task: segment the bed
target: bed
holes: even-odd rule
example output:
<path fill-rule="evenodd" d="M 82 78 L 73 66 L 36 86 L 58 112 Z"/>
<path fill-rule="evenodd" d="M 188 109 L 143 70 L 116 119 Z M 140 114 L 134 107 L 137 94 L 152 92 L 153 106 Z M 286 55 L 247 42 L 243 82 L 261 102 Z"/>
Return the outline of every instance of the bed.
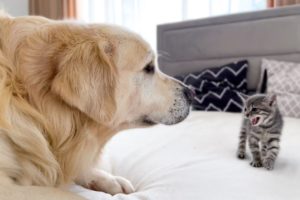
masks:
<path fill-rule="evenodd" d="M 239 130 L 242 118 L 240 113 L 192 111 L 186 121 L 174 126 L 167 126 L 159 125 L 146 129 L 135 129 L 122 132 L 116 136 L 109 142 L 104 151 L 105 169 L 116 175 L 122 176 L 131 181 L 136 189 L 135 193 L 128 195 L 120 194 L 113 196 L 104 193 L 91 191 L 75 185 L 69 189 L 91 200 L 194 200 L 207 199 L 216 200 L 228 200 L 253 199 L 260 200 L 277 199 L 300 200 L 300 119 L 285 117 L 285 124 L 282 137 L 281 149 L 274 171 L 268 171 L 262 168 L 254 168 L 249 166 L 249 150 L 247 159 L 242 161 L 236 158 Z M 263 57 L 300 62 L 300 6 L 294 6 L 285 8 L 248 13 L 168 24 L 158 26 L 158 42 L 159 62 L 161 70 L 169 75 L 174 76 L 221 64 L 242 58 L 249 60 L 250 66 L 248 76 L 249 89 L 257 89 L 260 75 L 260 62 Z"/>

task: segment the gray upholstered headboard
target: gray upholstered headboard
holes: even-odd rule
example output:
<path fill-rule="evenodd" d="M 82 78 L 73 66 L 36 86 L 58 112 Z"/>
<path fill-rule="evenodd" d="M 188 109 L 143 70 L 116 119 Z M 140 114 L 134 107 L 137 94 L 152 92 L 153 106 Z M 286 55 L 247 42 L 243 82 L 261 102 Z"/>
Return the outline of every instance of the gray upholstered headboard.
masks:
<path fill-rule="evenodd" d="M 300 62 L 300 6 L 293 6 L 279 9 L 271 9 L 262 11 L 202 19 L 169 24 L 159 25 L 157 31 L 157 45 L 159 57 L 158 60 L 161 70 L 171 76 L 193 72 L 209 67 L 216 66 L 240 59 L 248 59 L 250 63 L 250 67 L 248 75 L 248 81 L 249 89 L 256 89 L 260 74 L 260 62 L 262 57 L 272 58 L 280 60 L 293 61 Z"/>

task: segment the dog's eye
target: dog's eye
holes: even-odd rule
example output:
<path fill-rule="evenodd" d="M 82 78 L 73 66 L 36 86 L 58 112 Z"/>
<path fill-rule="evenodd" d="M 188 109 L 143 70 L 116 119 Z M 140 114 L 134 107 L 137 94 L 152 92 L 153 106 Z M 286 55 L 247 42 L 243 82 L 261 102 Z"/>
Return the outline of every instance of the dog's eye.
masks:
<path fill-rule="evenodd" d="M 155 70 L 155 68 L 153 64 L 151 63 L 147 65 L 146 65 L 143 70 L 145 73 L 149 74 L 153 74 Z"/>

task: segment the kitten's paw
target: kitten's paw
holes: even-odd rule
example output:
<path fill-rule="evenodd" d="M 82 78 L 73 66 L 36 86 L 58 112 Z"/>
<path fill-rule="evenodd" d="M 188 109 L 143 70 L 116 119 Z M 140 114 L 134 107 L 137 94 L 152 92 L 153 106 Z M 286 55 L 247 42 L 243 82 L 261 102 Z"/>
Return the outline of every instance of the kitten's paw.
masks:
<path fill-rule="evenodd" d="M 267 158 L 263 160 L 263 167 L 267 169 L 268 170 L 273 170 L 275 162 L 275 160 L 273 159 Z"/>
<path fill-rule="evenodd" d="M 258 168 L 263 166 L 261 162 L 262 161 L 253 161 L 249 164 L 253 167 Z"/>
<path fill-rule="evenodd" d="M 237 155 L 238 158 L 241 159 L 245 159 L 246 156 L 244 152 L 238 152 Z"/>

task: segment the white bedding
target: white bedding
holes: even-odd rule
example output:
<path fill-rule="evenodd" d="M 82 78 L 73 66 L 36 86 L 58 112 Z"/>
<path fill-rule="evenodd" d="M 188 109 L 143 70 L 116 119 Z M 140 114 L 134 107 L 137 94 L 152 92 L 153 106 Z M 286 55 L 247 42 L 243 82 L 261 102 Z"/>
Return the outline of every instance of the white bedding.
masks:
<path fill-rule="evenodd" d="M 157 126 L 147 129 L 137 129 L 122 132 L 111 140 L 106 149 L 105 156 L 109 155 L 110 171 L 114 174 L 122 176 L 130 180 L 136 189 L 136 193 L 128 195 L 120 194 L 113 196 L 99 192 L 93 192 L 77 186 L 73 187 L 73 191 L 91 200 L 199 200 L 254 200 L 300 200 L 300 119 L 285 118 L 285 125 L 281 145 L 281 149 L 274 171 L 268 171 L 262 168 L 254 168 L 249 165 L 249 150 L 247 160 L 241 161 L 236 158 L 236 152 L 241 118 L 241 114 L 237 114 L 214 112 L 199 112 L 193 112 L 186 121 L 174 126 Z"/>

